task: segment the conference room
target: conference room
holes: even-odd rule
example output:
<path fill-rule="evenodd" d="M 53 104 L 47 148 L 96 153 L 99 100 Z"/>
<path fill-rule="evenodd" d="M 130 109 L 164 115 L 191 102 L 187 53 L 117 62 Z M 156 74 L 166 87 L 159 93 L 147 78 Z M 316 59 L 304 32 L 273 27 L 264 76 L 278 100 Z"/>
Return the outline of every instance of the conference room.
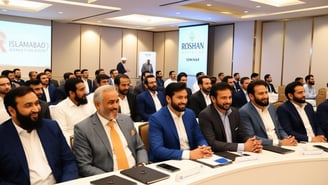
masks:
<path fill-rule="evenodd" d="M 22 72 L 22 79 L 28 79 L 28 71 L 42 71 L 46 68 L 51 68 L 53 78 L 60 81 L 63 77 L 63 73 L 80 69 L 89 69 L 91 80 L 95 77 L 93 72 L 102 67 L 107 73 L 119 63 L 123 56 L 127 59 L 126 65 L 131 82 L 134 87 L 141 76 L 140 67 L 146 60 L 144 53 L 152 53 L 154 71 L 161 70 L 165 79 L 169 78 L 169 71 L 184 72 L 188 73 L 188 87 L 196 81 L 196 72 L 203 71 L 210 76 L 216 76 L 220 72 L 231 75 L 237 72 L 242 76 L 250 76 L 253 72 L 259 73 L 261 79 L 267 74 L 271 74 L 275 88 L 286 85 L 297 77 L 313 74 L 316 80 L 315 89 L 327 88 L 326 62 L 328 55 L 326 48 L 328 28 L 328 9 L 327 2 L 323 0 L 314 1 L 308 0 L 296 1 L 296 4 L 278 5 L 270 5 L 254 0 L 245 1 L 213 0 L 174 1 L 160 0 L 153 1 L 145 0 L 132 2 L 123 0 L 114 2 L 103 0 L 79 0 L 75 1 L 35 0 L 34 2 L 45 4 L 42 9 L 36 10 L 24 9 L 18 5 L 10 5 L 10 1 L 0 1 L 0 70 L 20 68 Z M 285 184 L 289 183 L 308 184 L 326 184 L 323 172 L 327 163 L 328 156 L 325 152 L 311 151 L 311 144 L 301 144 L 296 147 L 290 147 L 294 152 L 286 154 L 278 154 L 266 151 L 260 154 L 252 154 L 250 158 L 217 168 L 208 167 L 192 161 L 168 161 L 167 163 L 180 168 L 179 172 L 169 173 L 169 179 L 157 183 L 159 184 L 175 183 L 180 184 L 212 184 L 222 182 L 237 184 L 241 182 L 248 184 Z M 109 174 L 97 176 L 70 182 L 65 184 L 84 184 Z M 271 181 L 272 173 L 264 174 L 268 170 L 282 177 Z M 151 168 L 167 173 L 152 164 Z M 112 173 L 119 175 L 117 171 Z"/>

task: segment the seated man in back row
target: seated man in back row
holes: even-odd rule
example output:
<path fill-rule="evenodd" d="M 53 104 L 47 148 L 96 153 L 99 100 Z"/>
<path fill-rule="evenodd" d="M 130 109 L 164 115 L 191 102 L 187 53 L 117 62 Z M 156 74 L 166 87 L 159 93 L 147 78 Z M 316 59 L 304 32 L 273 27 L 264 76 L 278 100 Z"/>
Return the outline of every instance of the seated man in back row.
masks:
<path fill-rule="evenodd" d="M 241 124 L 244 128 L 246 133 L 250 136 L 256 136 L 256 138 L 262 140 L 262 145 L 280 145 L 293 146 L 297 145 L 297 141 L 294 137 L 290 135 L 288 136 L 281 126 L 277 117 L 275 109 L 273 105 L 269 103 L 269 98 L 267 90 L 265 81 L 261 80 L 257 80 L 250 83 L 247 88 L 247 92 L 250 99 L 250 102 L 249 102 L 239 109 L 241 120 Z"/>
<path fill-rule="evenodd" d="M 173 82 L 166 87 L 165 92 L 166 100 L 168 104 L 150 117 L 149 122 L 149 138 L 151 138 L 150 143 L 149 159 L 154 162 L 174 159 L 178 160 L 185 159 L 197 159 L 212 156 L 212 152 L 202 134 L 196 119 L 195 115 L 192 110 L 186 109 L 187 99 L 187 95 L 188 95 L 185 83 L 177 83 Z"/>

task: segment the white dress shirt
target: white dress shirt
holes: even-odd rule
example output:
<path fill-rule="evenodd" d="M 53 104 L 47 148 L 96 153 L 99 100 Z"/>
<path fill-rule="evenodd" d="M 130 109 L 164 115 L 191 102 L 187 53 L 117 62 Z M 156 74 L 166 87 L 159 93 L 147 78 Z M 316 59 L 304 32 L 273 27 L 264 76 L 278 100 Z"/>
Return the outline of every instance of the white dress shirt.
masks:
<path fill-rule="evenodd" d="M 0 124 L 1 124 L 11 118 L 9 114 L 7 112 L 5 107 L 3 98 L 1 96 L 0 99 Z"/>
<path fill-rule="evenodd" d="M 86 93 L 89 94 L 90 91 L 87 79 L 85 79 L 81 78 L 85 86 Z"/>
<path fill-rule="evenodd" d="M 136 162 L 128 146 L 128 144 L 119 126 L 116 121 L 117 120 L 114 120 L 115 122 L 114 126 L 116 131 L 118 134 L 122 143 L 128 162 L 130 168 L 135 166 L 136 164 Z M 98 116 L 102 124 L 104 129 L 106 132 L 107 137 L 111 146 L 112 151 L 113 151 L 113 148 L 111 140 L 109 133 L 110 133 L 110 128 L 108 125 L 109 120 L 108 120 L 97 113 Z M 115 153 L 113 152 L 112 152 L 113 156 L 113 169 L 114 171 L 118 170 L 118 166 Z"/>
<path fill-rule="evenodd" d="M 311 142 L 313 136 L 314 138 L 315 134 L 314 133 L 311 125 L 307 115 L 304 109 L 306 104 L 307 103 L 302 104 L 301 108 L 299 105 L 298 105 L 292 102 L 292 103 L 295 107 L 302 120 L 303 123 L 306 130 L 306 131 L 308 138 L 308 142 Z"/>
<path fill-rule="evenodd" d="M 44 95 L 45 93 L 46 101 L 47 103 L 51 102 L 51 100 L 49 90 L 49 86 L 45 87 L 43 87 Z"/>
<path fill-rule="evenodd" d="M 161 103 L 157 95 L 159 94 L 157 93 L 159 92 L 155 91 L 155 94 L 150 91 L 149 91 L 153 100 L 155 105 L 156 111 L 160 110 L 162 107 Z"/>
<path fill-rule="evenodd" d="M 88 103 L 87 104 L 78 106 L 73 103 L 69 97 L 67 97 L 67 98 L 56 105 L 55 106 L 51 106 L 49 107 L 51 116 L 52 119 L 57 121 L 61 128 L 66 139 L 69 144 L 70 142 L 70 136 L 74 136 L 74 125 L 96 112 L 96 109 L 93 103 L 93 102 L 88 101 Z"/>
<path fill-rule="evenodd" d="M 121 113 L 129 116 L 131 115 L 131 113 L 127 97 L 125 96 L 122 100 L 119 96 L 119 101 Z"/>
<path fill-rule="evenodd" d="M 273 145 L 278 145 L 279 143 L 279 139 L 277 135 L 275 130 L 275 126 L 270 114 L 270 112 L 268 110 L 268 106 L 263 109 L 265 110 L 260 109 L 253 104 L 253 105 L 256 109 L 260 116 L 264 124 L 267 136 L 268 136 L 268 139 L 272 139 L 273 141 Z"/>
<path fill-rule="evenodd" d="M 35 129 L 30 132 L 32 133 L 29 133 L 25 130 L 13 123 L 17 131 L 21 141 L 25 154 L 27 160 L 30 178 L 30 184 L 35 185 L 55 184 L 57 182 L 56 181 L 53 175 L 41 143 L 40 139 L 36 130 Z"/>
<path fill-rule="evenodd" d="M 168 109 L 172 117 L 177 130 L 178 135 L 180 144 L 180 149 L 183 150 L 182 157 L 182 159 L 190 159 L 190 149 L 188 137 L 186 132 L 182 117 L 184 113 L 185 112 L 181 112 L 181 114 L 182 115 L 178 116 L 170 110 L 169 106 Z"/>
<path fill-rule="evenodd" d="M 209 95 L 205 94 L 201 89 L 202 96 L 203 95 L 207 106 L 211 104 L 211 102 L 210 95 L 208 94 Z"/>

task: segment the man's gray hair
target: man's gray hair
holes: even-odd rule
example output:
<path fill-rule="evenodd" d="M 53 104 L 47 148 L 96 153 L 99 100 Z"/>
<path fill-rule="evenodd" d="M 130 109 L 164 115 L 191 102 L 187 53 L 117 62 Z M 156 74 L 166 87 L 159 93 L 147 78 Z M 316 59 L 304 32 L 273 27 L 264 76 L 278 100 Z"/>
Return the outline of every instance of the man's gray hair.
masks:
<path fill-rule="evenodd" d="M 103 85 L 105 86 L 101 86 L 99 87 L 95 90 L 93 99 L 94 103 L 99 102 L 101 105 L 102 103 L 103 97 L 103 93 L 107 91 L 115 91 L 116 93 L 115 87 L 111 85 Z"/>

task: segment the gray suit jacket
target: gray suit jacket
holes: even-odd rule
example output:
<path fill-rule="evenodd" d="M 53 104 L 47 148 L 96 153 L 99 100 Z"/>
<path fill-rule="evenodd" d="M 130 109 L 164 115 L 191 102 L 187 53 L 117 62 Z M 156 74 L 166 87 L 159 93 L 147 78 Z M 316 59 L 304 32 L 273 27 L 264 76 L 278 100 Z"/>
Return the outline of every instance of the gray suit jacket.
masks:
<path fill-rule="evenodd" d="M 254 106 L 251 102 L 246 103 L 243 107 L 239 109 L 241 122 L 241 124 L 248 136 L 256 136 L 256 139 L 258 139 L 262 140 L 262 144 L 265 145 L 271 145 L 273 144 L 273 140 L 269 139 L 268 138 L 264 124 L 262 119 Z M 274 123 L 275 129 L 277 136 L 280 140 L 285 138 L 288 136 L 281 126 L 278 120 L 274 106 L 270 103 L 268 110 Z"/>
<path fill-rule="evenodd" d="M 73 152 L 75 155 L 78 163 L 79 171 L 80 176 L 89 176 L 102 173 L 107 172 L 113 171 L 113 155 L 109 140 L 96 112 L 89 117 L 74 126 L 74 139 Z M 142 162 L 147 163 L 148 161 L 147 151 L 145 149 L 144 145 L 137 132 L 130 117 L 125 115 L 119 114 L 116 120 L 121 130 L 127 141 L 130 150 L 132 154 L 135 159 L 137 164 Z"/>

